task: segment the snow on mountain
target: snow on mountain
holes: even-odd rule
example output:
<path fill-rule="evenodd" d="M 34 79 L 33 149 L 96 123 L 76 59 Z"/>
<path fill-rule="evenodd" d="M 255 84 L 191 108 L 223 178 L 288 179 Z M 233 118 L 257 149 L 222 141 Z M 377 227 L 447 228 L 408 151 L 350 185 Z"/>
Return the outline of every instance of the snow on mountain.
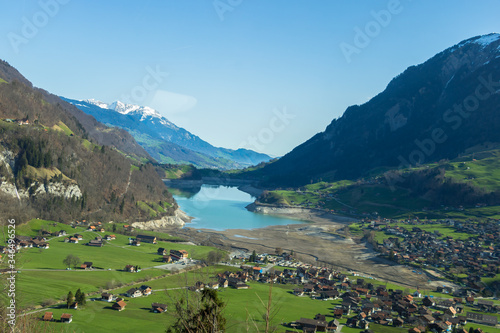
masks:
<path fill-rule="evenodd" d="M 473 41 L 474 43 L 482 45 L 484 47 L 485 47 L 496 41 L 500 39 L 500 34 L 496 33 L 492 33 L 492 34 L 485 35 Z"/>
<path fill-rule="evenodd" d="M 84 100 L 84 102 L 95 105 L 103 109 L 113 110 L 122 114 L 130 114 L 132 113 L 139 114 L 142 116 L 140 120 L 143 121 L 148 117 L 159 118 L 161 124 L 172 127 L 173 124 L 164 117 L 156 110 L 147 106 L 141 106 L 133 104 L 127 104 L 120 101 L 116 101 L 110 104 L 105 103 L 97 100 L 92 99 Z"/>

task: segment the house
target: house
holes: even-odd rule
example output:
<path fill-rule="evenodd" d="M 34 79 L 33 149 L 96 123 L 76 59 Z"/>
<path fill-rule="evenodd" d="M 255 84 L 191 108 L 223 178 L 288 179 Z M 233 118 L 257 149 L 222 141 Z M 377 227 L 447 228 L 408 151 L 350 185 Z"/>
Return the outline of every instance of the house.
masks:
<path fill-rule="evenodd" d="M 131 245 L 134 246 L 139 246 L 141 245 L 141 241 L 139 240 L 132 240 Z"/>
<path fill-rule="evenodd" d="M 66 231 L 65 230 L 61 230 L 58 232 L 58 236 L 65 236 L 66 235 Z"/>
<path fill-rule="evenodd" d="M 237 282 L 235 286 L 235 289 L 239 290 L 242 289 L 248 289 L 249 287 L 248 285 L 243 282 L 239 281 L 241 282 Z"/>
<path fill-rule="evenodd" d="M 467 312 L 466 316 L 467 320 L 481 324 L 496 326 L 498 322 L 498 320 L 496 316 L 486 315 L 478 313 L 471 312 Z"/>
<path fill-rule="evenodd" d="M 157 313 L 162 313 L 167 311 L 167 306 L 166 304 L 156 303 L 152 303 L 152 312 Z"/>
<path fill-rule="evenodd" d="M 122 300 L 118 301 L 112 305 L 112 308 L 118 310 L 118 311 L 122 311 L 126 307 L 126 303 Z"/>
<path fill-rule="evenodd" d="M 135 272 L 135 266 L 131 265 L 126 265 L 124 269 L 124 271 L 129 272 Z"/>
<path fill-rule="evenodd" d="M 103 244 L 101 240 L 90 240 L 87 244 L 88 246 L 101 247 L 103 246 Z"/>
<path fill-rule="evenodd" d="M 325 332 L 328 325 L 327 322 L 313 319 L 305 318 L 301 318 L 300 320 L 296 321 L 296 322 L 301 329 L 305 331 L 310 331 L 314 332 L 316 331 Z"/>
<path fill-rule="evenodd" d="M 328 322 L 327 328 L 327 332 L 337 332 L 340 326 L 339 321 L 337 319 L 331 320 L 333 321 Z"/>
<path fill-rule="evenodd" d="M 159 249 L 158 247 L 157 254 L 159 255 L 163 255 L 163 256 L 167 255 L 167 250 L 164 248 L 160 247 Z"/>
<path fill-rule="evenodd" d="M 91 262 L 84 262 L 81 266 L 80 268 L 88 270 L 92 270 L 93 268 L 93 263 Z"/>
<path fill-rule="evenodd" d="M 218 289 L 219 287 L 219 283 L 217 282 L 209 282 L 206 286 L 207 288 L 212 289 Z"/>
<path fill-rule="evenodd" d="M 487 312 L 491 312 L 493 308 L 495 302 L 488 300 L 479 299 L 478 301 L 477 299 L 477 306 L 483 311 Z"/>
<path fill-rule="evenodd" d="M 143 285 L 139 288 L 142 293 L 142 294 L 146 296 L 151 294 L 152 293 L 152 289 L 148 286 L 147 285 Z"/>
<path fill-rule="evenodd" d="M 136 238 L 137 241 L 141 241 L 147 243 L 151 243 L 156 244 L 157 241 L 156 236 L 142 235 L 137 235 Z"/>
<path fill-rule="evenodd" d="M 102 293 L 101 296 L 101 300 L 108 302 L 112 302 L 114 299 L 114 295 L 109 293 Z"/>
<path fill-rule="evenodd" d="M 76 240 L 83 240 L 83 236 L 80 234 L 75 234 L 74 237 L 78 239 Z"/>
<path fill-rule="evenodd" d="M 116 238 L 116 236 L 114 235 L 106 235 L 105 234 L 104 239 L 108 241 L 115 240 Z"/>
<path fill-rule="evenodd" d="M 293 290 L 293 294 L 296 296 L 303 296 L 304 294 L 304 290 L 301 288 L 297 288 Z"/>
<path fill-rule="evenodd" d="M 63 313 L 60 318 L 61 322 L 67 323 L 71 323 L 72 321 L 72 319 L 73 315 L 71 314 Z"/>
<path fill-rule="evenodd" d="M 46 313 L 42 316 L 42 320 L 45 321 L 51 321 L 55 320 L 53 318 L 53 312 L 44 312 Z"/>
<path fill-rule="evenodd" d="M 75 237 L 71 237 L 67 240 L 71 243 L 75 243 L 75 244 L 79 242 L 79 239 Z"/>
<path fill-rule="evenodd" d="M 70 306 L 71 309 L 76 309 L 74 310 L 78 309 L 78 303 L 77 302 L 73 302 Z"/>
<path fill-rule="evenodd" d="M 172 257 L 169 255 L 164 255 L 162 259 L 163 262 L 166 263 L 171 263 L 172 261 Z"/>
<path fill-rule="evenodd" d="M 170 256 L 171 256 L 173 260 L 180 260 L 184 259 L 188 257 L 188 252 L 184 250 L 170 250 Z"/>
<path fill-rule="evenodd" d="M 226 288 L 228 287 L 229 283 L 230 282 L 226 279 L 221 279 L 219 282 L 219 287 Z"/>
<path fill-rule="evenodd" d="M 126 293 L 127 296 L 130 297 L 139 297 L 143 295 L 143 294 L 140 289 L 134 288 L 130 288 Z"/>

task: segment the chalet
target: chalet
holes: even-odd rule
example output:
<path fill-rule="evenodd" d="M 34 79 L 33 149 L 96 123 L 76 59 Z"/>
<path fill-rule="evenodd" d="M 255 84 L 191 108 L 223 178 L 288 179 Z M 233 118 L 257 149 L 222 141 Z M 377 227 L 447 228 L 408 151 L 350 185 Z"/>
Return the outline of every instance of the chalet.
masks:
<path fill-rule="evenodd" d="M 143 294 L 140 289 L 134 288 L 130 288 L 126 293 L 127 297 L 139 297 L 143 295 Z"/>
<path fill-rule="evenodd" d="M 65 236 L 67 234 L 65 230 L 61 230 L 58 232 L 58 236 Z"/>
<path fill-rule="evenodd" d="M 151 294 L 152 292 L 152 291 L 151 287 L 150 287 L 146 285 L 143 285 L 139 288 L 143 295 L 147 296 Z"/>
<path fill-rule="evenodd" d="M 301 288 L 297 288 L 293 290 L 293 294 L 296 296 L 303 296 L 304 294 L 304 290 Z"/>
<path fill-rule="evenodd" d="M 164 248 L 160 247 L 159 249 L 158 247 L 157 253 L 158 255 L 162 255 L 163 256 L 167 255 L 167 250 Z"/>
<path fill-rule="evenodd" d="M 91 240 L 86 244 L 89 246 L 97 247 L 101 247 L 103 246 L 103 242 L 99 240 Z"/>
<path fill-rule="evenodd" d="M 44 312 L 46 313 L 42 316 L 42 320 L 45 321 L 51 321 L 55 320 L 53 318 L 53 312 Z"/>
<path fill-rule="evenodd" d="M 166 304 L 156 303 L 152 303 L 152 312 L 157 313 L 162 313 L 167 311 L 167 306 Z"/>
<path fill-rule="evenodd" d="M 142 235 L 137 235 L 136 238 L 136 240 L 141 241 L 147 243 L 151 243 L 156 244 L 157 241 L 156 236 Z"/>
<path fill-rule="evenodd" d="M 114 295 L 109 293 L 102 293 L 101 296 L 101 300 L 108 302 L 112 302 L 114 299 Z"/>
<path fill-rule="evenodd" d="M 162 259 L 163 262 L 166 263 L 171 263 L 172 261 L 172 257 L 169 255 L 164 255 Z"/>
<path fill-rule="evenodd" d="M 240 289 L 248 289 L 249 287 L 248 285 L 243 282 L 239 281 L 239 283 L 238 281 L 234 287 L 239 290 Z"/>
<path fill-rule="evenodd" d="M 76 309 L 74 310 L 78 309 L 78 303 L 77 302 L 73 302 L 70 306 L 70 309 Z"/>
<path fill-rule="evenodd" d="M 328 325 L 326 321 L 321 321 L 313 319 L 305 318 L 301 318 L 300 320 L 296 321 L 297 325 L 304 331 L 311 331 L 315 332 L 316 331 L 325 332 Z"/>
<path fill-rule="evenodd" d="M 124 269 L 124 271 L 129 272 L 135 272 L 135 266 L 131 265 L 126 265 Z"/>
<path fill-rule="evenodd" d="M 477 300 L 477 306 L 481 311 L 490 312 L 491 312 L 494 306 L 494 302 L 489 300 L 486 300 L 481 299 Z"/>
<path fill-rule="evenodd" d="M 227 279 L 221 279 L 219 282 L 219 287 L 226 288 L 228 287 L 229 283 Z"/>
<path fill-rule="evenodd" d="M 81 266 L 80 268 L 88 270 L 92 270 L 93 268 L 93 263 L 91 262 L 84 262 Z"/>
<path fill-rule="evenodd" d="M 126 307 L 126 303 L 122 300 L 118 301 L 112 305 L 112 308 L 118 310 L 118 311 L 122 311 Z"/>
<path fill-rule="evenodd" d="M 105 229 L 103 228 L 98 228 L 97 230 L 102 233 L 106 232 L 105 231 Z"/>
<path fill-rule="evenodd" d="M 78 239 L 76 240 L 83 240 L 83 236 L 80 234 L 75 234 L 74 237 Z"/>
<path fill-rule="evenodd" d="M 207 283 L 206 287 L 210 289 L 218 289 L 219 287 L 219 283 L 217 282 L 211 282 Z"/>
<path fill-rule="evenodd" d="M 188 252 L 184 250 L 170 250 L 170 256 L 171 256 L 173 260 L 180 260 L 184 259 L 188 257 Z"/>
<path fill-rule="evenodd" d="M 96 227 L 92 225 L 88 227 L 88 230 L 93 231 L 95 231 Z"/>
<path fill-rule="evenodd" d="M 204 290 L 205 286 L 205 284 L 199 281 L 195 283 L 194 289 L 195 291 L 199 291 Z"/>
<path fill-rule="evenodd" d="M 471 312 L 467 312 L 466 317 L 468 321 L 476 322 L 476 323 L 494 326 L 498 324 L 498 320 L 496 316 L 486 315 L 478 313 Z"/>
<path fill-rule="evenodd" d="M 139 240 L 132 240 L 131 245 L 134 246 L 139 246 L 141 245 L 141 241 Z"/>
<path fill-rule="evenodd" d="M 68 240 L 68 242 L 72 243 L 76 243 L 75 244 L 79 242 L 79 239 L 75 237 L 70 237 Z"/>
<path fill-rule="evenodd" d="M 61 322 L 67 323 L 71 323 L 72 321 L 72 319 L 73 315 L 71 314 L 63 313 L 60 318 Z"/>
<path fill-rule="evenodd" d="M 104 239 L 108 241 L 115 240 L 116 238 L 116 236 L 114 235 L 106 235 L 105 234 Z"/>

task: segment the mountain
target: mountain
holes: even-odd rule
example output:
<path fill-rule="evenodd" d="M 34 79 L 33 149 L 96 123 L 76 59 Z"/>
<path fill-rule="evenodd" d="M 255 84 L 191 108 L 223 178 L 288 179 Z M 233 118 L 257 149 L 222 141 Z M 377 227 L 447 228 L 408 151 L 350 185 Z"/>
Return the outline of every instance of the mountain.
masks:
<path fill-rule="evenodd" d="M 33 218 L 44 218 L 64 222 L 75 219 L 102 220 L 148 220 L 174 214 L 177 206 L 152 164 L 147 162 L 153 159 L 126 131 L 105 126 L 72 105 L 41 89 L 36 88 L 14 68 L 4 61 L 0 61 L 0 216 L 7 218 L 15 218 L 21 222 Z"/>
<path fill-rule="evenodd" d="M 490 149 L 500 143 L 500 92 L 500 34 L 489 34 L 468 39 L 441 52 L 420 65 L 410 67 L 391 81 L 385 90 L 364 104 L 349 106 L 341 117 L 332 121 L 323 132 L 317 134 L 278 160 L 248 175 L 264 178 L 267 186 L 298 186 L 321 180 L 355 179 L 367 176 L 372 172 L 394 168 L 401 168 L 454 158 L 464 153 L 475 150 Z"/>
<path fill-rule="evenodd" d="M 272 159 L 267 155 L 255 152 L 251 150 L 243 149 L 234 150 L 215 147 L 184 129 L 177 126 L 150 107 L 127 104 L 117 101 L 111 104 L 107 104 L 93 99 L 81 101 L 62 98 L 76 106 L 81 110 L 107 125 L 127 130 L 148 153 L 161 163 L 181 163 L 192 164 L 199 167 L 227 169 L 240 168 L 258 164 Z"/>

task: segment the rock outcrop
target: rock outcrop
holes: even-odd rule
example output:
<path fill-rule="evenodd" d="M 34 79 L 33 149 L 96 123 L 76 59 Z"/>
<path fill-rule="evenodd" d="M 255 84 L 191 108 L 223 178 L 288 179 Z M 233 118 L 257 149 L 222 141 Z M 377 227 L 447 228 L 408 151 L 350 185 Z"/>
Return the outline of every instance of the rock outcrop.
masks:
<path fill-rule="evenodd" d="M 171 226 L 183 227 L 185 223 L 191 222 L 192 218 L 186 214 L 186 213 L 179 209 L 177 209 L 173 216 L 165 216 L 159 219 L 145 222 L 135 222 L 131 224 L 131 226 L 138 229 L 147 230 L 157 230 L 162 229 L 166 227 L 173 227 Z"/>

